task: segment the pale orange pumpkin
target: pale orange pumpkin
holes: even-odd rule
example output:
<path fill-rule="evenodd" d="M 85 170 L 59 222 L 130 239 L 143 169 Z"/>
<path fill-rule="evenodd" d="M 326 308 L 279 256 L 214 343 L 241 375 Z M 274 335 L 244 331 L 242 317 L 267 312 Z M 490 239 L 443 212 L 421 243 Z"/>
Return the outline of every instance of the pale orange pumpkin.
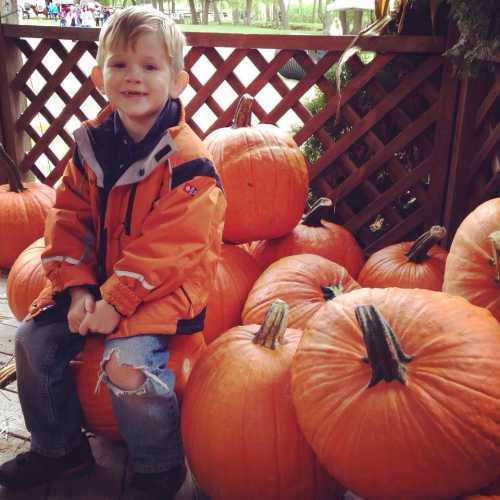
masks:
<path fill-rule="evenodd" d="M 239 243 L 278 237 L 290 232 L 299 221 L 304 209 L 308 190 L 308 173 L 306 163 L 302 153 L 290 135 L 271 124 L 260 124 L 250 127 L 252 97 L 245 95 L 240 100 L 236 113 L 233 126 L 215 130 L 204 139 L 204 143 L 212 157 L 221 177 L 222 184 L 227 198 L 227 206 L 223 237 L 226 242 Z"/>
<path fill-rule="evenodd" d="M 186 389 L 181 416 L 183 441 L 189 465 L 201 488 L 209 497 L 219 500 L 277 500 L 336 499 L 343 489 L 325 474 L 298 427 L 290 395 L 290 365 L 302 331 L 286 328 L 286 304 L 278 300 L 272 307 L 262 325 L 238 326 L 229 330 L 210 345 L 194 369 Z"/>
<path fill-rule="evenodd" d="M 443 290 L 448 293 L 464 297 L 472 303 L 490 310 L 495 317 L 500 321 L 500 198 L 494 198 L 483 203 L 474 210 L 462 221 L 453 238 L 445 268 Z"/>
<path fill-rule="evenodd" d="M 346 268 L 349 273 L 353 278 L 357 277 L 365 261 L 364 253 L 354 237 L 347 229 L 340 225 L 329 221 L 333 212 L 331 199 L 321 198 L 303 218 L 300 224 L 295 227 L 292 232 L 279 238 L 255 242 L 248 250 L 262 266 L 266 267 L 277 260 L 285 256 L 308 253 L 322 256 L 335 262 Z"/>
<path fill-rule="evenodd" d="M 244 303 L 251 288 L 261 271 L 260 265 L 246 252 L 237 246 L 229 244 L 222 244 L 221 255 L 218 263 L 213 287 L 210 293 L 207 305 L 207 313 L 205 319 L 203 333 L 206 343 L 209 344 L 228 329 L 239 324 Z"/>
<path fill-rule="evenodd" d="M 359 284 L 351 277 L 345 268 L 321 256 L 310 254 L 301 254 L 282 258 L 270 265 L 255 282 L 251 289 L 245 302 L 242 314 L 243 324 L 257 324 L 262 322 L 269 307 L 276 299 L 283 299 L 289 306 L 289 314 L 288 323 L 291 328 L 303 329 L 308 321 L 321 307 L 326 302 L 342 294 L 360 288 Z"/>
<path fill-rule="evenodd" d="M 300 427 L 326 469 L 348 488 L 361 497 L 397 500 L 450 498 L 476 490 L 496 479 L 500 467 L 500 392 L 498 360 L 500 356 L 500 325 L 486 309 L 473 306 L 464 299 L 435 291 L 392 288 L 382 289 L 362 289 L 353 291 L 325 304 L 306 328 L 292 365 L 292 394 Z"/>
<path fill-rule="evenodd" d="M 397 243 L 384 247 L 371 255 L 359 273 L 358 280 L 363 287 L 380 288 L 389 287 L 410 288 L 421 288 L 438 291 L 442 290 L 444 271 L 448 252 L 437 244 L 447 235 L 444 227 L 436 225 L 432 227 L 416 240 Z"/>
<path fill-rule="evenodd" d="M 102 435 L 114 440 L 120 439 L 115 418 L 113 414 L 110 397 L 107 389 L 104 385 L 96 392 L 100 364 L 104 348 L 104 335 L 91 335 L 86 338 L 84 349 L 71 363 L 72 372 L 74 377 L 78 395 L 81 405 L 85 428 L 97 434 Z M 190 335 L 173 335 L 169 342 L 169 357 L 167 365 L 175 374 L 175 392 L 181 405 L 186 386 L 194 366 L 206 348 L 202 333 L 198 333 Z"/>
<path fill-rule="evenodd" d="M 6 289 L 7 298 L 9 306 L 16 319 L 21 320 L 25 318 L 33 301 L 39 294 L 47 283 L 47 279 L 43 270 L 41 259 L 41 255 L 44 250 L 45 246 L 43 238 L 39 238 L 20 253 L 9 272 L 7 280 Z"/>
<path fill-rule="evenodd" d="M 50 186 L 37 182 L 22 183 L 17 167 L 5 151 L 0 142 L 0 158 L 8 175 L 9 183 L 0 185 L 0 238 L 3 242 L 0 246 L 0 268 L 10 268 L 15 260 L 22 251 L 35 240 L 43 235 L 46 215 L 55 202 L 55 190 Z"/>

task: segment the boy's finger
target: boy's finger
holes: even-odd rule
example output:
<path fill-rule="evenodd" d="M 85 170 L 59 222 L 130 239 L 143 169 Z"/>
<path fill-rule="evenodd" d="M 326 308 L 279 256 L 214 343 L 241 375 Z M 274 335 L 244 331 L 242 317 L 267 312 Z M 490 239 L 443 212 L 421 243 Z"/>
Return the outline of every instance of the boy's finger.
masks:
<path fill-rule="evenodd" d="M 85 299 L 84 304 L 85 312 L 89 313 L 93 313 L 95 310 L 95 299 L 91 296 L 86 296 Z"/>
<path fill-rule="evenodd" d="M 88 332 L 89 329 L 88 324 L 88 317 L 87 315 L 81 323 L 78 329 L 78 333 L 83 336 L 85 336 Z"/>

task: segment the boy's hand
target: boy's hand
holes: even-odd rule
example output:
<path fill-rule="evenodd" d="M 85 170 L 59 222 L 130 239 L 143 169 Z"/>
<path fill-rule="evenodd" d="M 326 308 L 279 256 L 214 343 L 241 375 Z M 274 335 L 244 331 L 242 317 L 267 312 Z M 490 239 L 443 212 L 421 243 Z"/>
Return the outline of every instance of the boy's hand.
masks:
<path fill-rule="evenodd" d="M 71 301 L 67 316 L 68 324 L 69 328 L 72 333 L 77 333 L 81 323 L 84 319 L 87 313 L 94 311 L 95 305 L 95 300 L 92 294 L 84 287 L 74 287 L 69 289 Z"/>
<path fill-rule="evenodd" d="M 85 335 L 90 331 L 95 333 L 108 334 L 112 333 L 120 321 L 121 320 L 121 316 L 112 305 L 103 300 L 95 301 L 95 307 L 93 311 L 87 313 L 79 326 L 78 331 L 79 335 Z"/>

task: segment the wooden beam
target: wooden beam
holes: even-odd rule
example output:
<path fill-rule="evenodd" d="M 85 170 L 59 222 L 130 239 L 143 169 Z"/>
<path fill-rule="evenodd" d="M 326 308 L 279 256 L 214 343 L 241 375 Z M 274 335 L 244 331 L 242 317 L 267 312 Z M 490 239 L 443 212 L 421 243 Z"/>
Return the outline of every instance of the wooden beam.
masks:
<path fill-rule="evenodd" d="M 328 50 L 341 52 L 347 48 L 355 38 L 354 36 L 300 35 L 246 34 L 218 33 L 188 32 L 186 34 L 188 45 L 192 46 L 244 48 L 248 49 L 257 48 L 294 49 Z M 358 39 L 356 44 L 364 50 L 378 52 L 386 52 L 409 53 L 420 52 L 441 54 L 445 48 L 443 37 L 421 36 L 398 36 L 398 43 L 394 43 L 395 36 L 390 35 L 382 36 L 365 36 Z M 83 41 L 97 41 L 99 34 L 100 28 L 81 28 L 27 25 L 7 25 L 5 31 L 5 36 L 16 38 L 24 37 L 56 39 L 65 39 Z"/>

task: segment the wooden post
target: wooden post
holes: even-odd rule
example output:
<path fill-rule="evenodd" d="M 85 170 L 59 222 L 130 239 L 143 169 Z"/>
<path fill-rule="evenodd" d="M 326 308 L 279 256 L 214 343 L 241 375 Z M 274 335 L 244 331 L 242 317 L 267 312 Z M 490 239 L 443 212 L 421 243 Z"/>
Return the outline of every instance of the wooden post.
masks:
<path fill-rule="evenodd" d="M 11 91 L 11 83 L 16 74 L 22 66 L 22 61 L 20 52 L 12 40 L 5 37 L 3 33 L 3 26 L 8 23 L 11 24 L 18 24 L 17 0 L 0 0 L 0 11 L 2 16 L 0 26 L 0 80 L 2 83 L 0 86 L 0 137 L 6 150 L 18 165 L 24 154 L 24 149 L 29 147 L 29 139 L 24 133 L 16 131 L 15 126 L 16 120 L 26 106 L 26 100 L 22 93 Z M 7 179 L 0 176 L 0 183 L 4 183 Z"/>
<path fill-rule="evenodd" d="M 452 73 L 452 66 L 450 60 L 446 58 L 443 65 L 440 90 L 438 119 L 435 126 L 433 159 L 431 173 L 431 182 L 429 196 L 430 201 L 426 207 L 425 226 L 429 227 L 436 224 L 442 224 L 447 191 L 448 176 L 450 169 L 451 153 L 457 106 L 457 97 L 459 85 L 459 81 Z M 457 31 L 455 25 L 450 23 L 447 34 L 446 48 L 451 47 L 457 38 Z"/>

